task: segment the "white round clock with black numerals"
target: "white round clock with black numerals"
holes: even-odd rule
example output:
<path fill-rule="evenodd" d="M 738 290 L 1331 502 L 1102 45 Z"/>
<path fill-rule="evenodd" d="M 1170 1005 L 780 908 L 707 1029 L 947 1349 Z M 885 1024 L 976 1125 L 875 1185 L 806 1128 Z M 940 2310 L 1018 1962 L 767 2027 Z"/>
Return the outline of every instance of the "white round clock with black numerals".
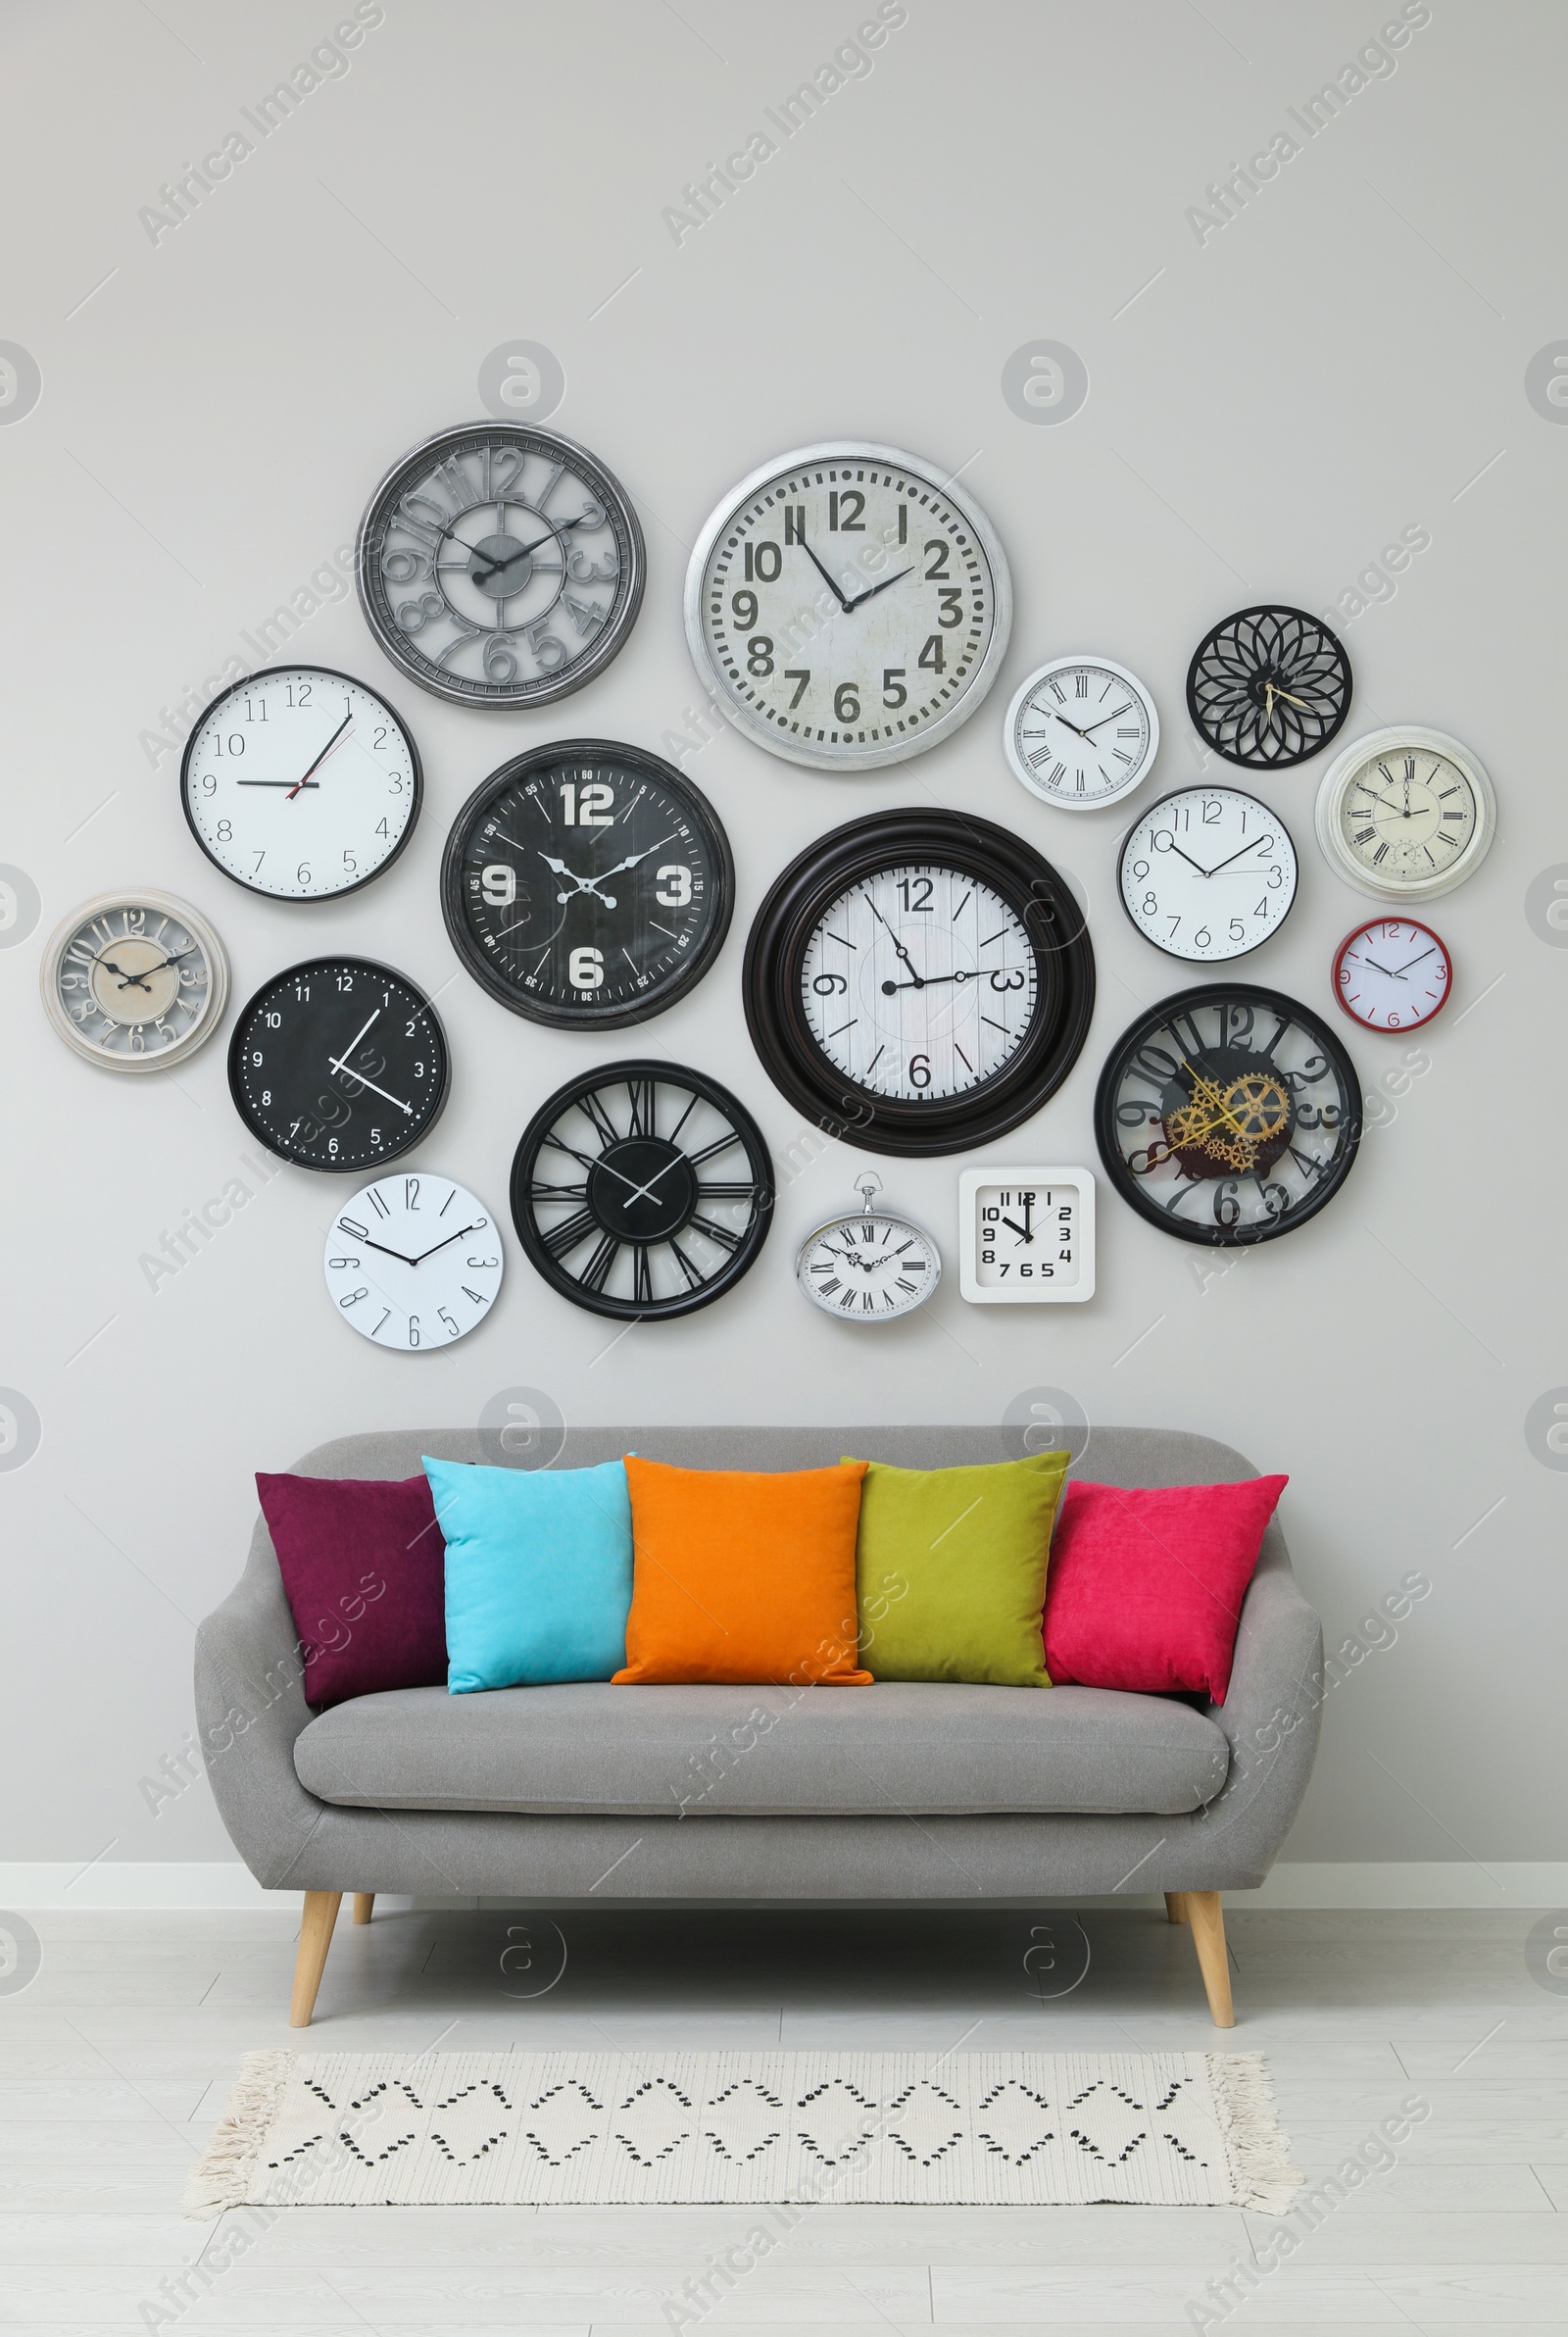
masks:
<path fill-rule="evenodd" d="M 1496 823 L 1495 795 L 1490 775 L 1473 752 L 1448 734 L 1423 727 L 1397 724 L 1363 736 L 1342 751 L 1326 772 L 1314 807 L 1318 842 L 1336 872 L 1359 890 L 1385 899 L 1417 902 L 1446 893 L 1473 875 L 1490 850 Z"/>
<path fill-rule="evenodd" d="M 383 1177 L 358 1191 L 336 1216 L 327 1234 L 323 1263 L 327 1289 L 346 1322 L 375 1344 L 407 1353 L 446 1347 L 482 1321 L 500 1291 L 504 1263 L 499 1231 L 484 1205 L 469 1191 L 445 1176 L 423 1170 Z"/>
<path fill-rule="evenodd" d="M 1292 838 L 1278 816 L 1251 796 L 1231 788 L 1199 786 L 1180 790 L 1152 805 L 1125 838 L 1119 860 L 1119 892 L 1128 916 L 1144 936 L 1169 955 L 1192 962 L 1219 964 L 1246 955 L 1276 933 L 1295 901 L 1298 871 Z"/>
<path fill-rule="evenodd" d="M 795 1268 L 798 1287 L 820 1310 L 838 1319 L 859 1323 L 889 1321 L 909 1315 L 933 1295 L 941 1279 L 941 1259 L 933 1238 L 912 1221 L 873 1206 L 882 1181 L 870 1172 L 856 1181 L 862 1205 L 858 1212 L 837 1217 L 816 1227 L 799 1248 Z"/>
<path fill-rule="evenodd" d="M 116 1070 L 139 1072 L 166 1069 L 188 1059 L 220 1026 L 227 997 L 229 970 L 222 944 L 211 925 L 193 908 L 170 895 L 143 887 L 101 895 L 75 909 L 52 934 L 41 961 L 40 981 L 45 1012 L 57 1034 L 82 1058 Z"/>
<path fill-rule="evenodd" d="M 985 514 L 942 468 L 892 447 L 836 440 L 797 450 L 754 471 L 725 498 L 704 527 L 687 570 L 685 630 L 699 673 L 736 726 L 771 752 L 828 773 L 877 769 L 924 751 L 969 719 L 998 675 L 1011 629 L 1011 584 L 1004 553 Z"/>
<path fill-rule="evenodd" d="M 575 690 L 603 671 L 623 646 L 639 612 L 646 562 L 640 526 L 626 491 L 603 464 L 568 438 L 540 428 L 487 422 L 441 431 L 400 458 L 374 491 L 362 522 L 357 547 L 358 587 L 364 615 L 387 656 L 418 686 L 454 703 L 506 710 L 544 705 Z"/>
<path fill-rule="evenodd" d="M 402 720 L 378 694 L 351 676 L 318 667 L 282 667 L 258 672 L 220 694 L 201 715 L 186 745 L 181 769 L 181 799 L 188 824 L 202 851 L 224 874 L 251 891 L 282 900 L 322 900 L 354 892 L 386 870 L 406 846 L 418 817 L 423 782 L 417 749 Z"/>
<path fill-rule="evenodd" d="M 500 1003 L 534 1020 L 571 1027 L 612 1027 L 649 1019 L 688 992 L 710 968 L 728 931 L 733 898 L 733 866 L 724 828 L 701 792 L 668 763 L 642 749 L 590 738 L 547 745 L 518 756 L 489 776 L 460 813 L 449 837 L 442 873 L 442 904 L 449 935 L 468 971 Z"/>
<path fill-rule="evenodd" d="M 1004 731 L 1004 750 L 1014 774 L 1038 799 L 1066 810 L 1096 810 L 1116 802 L 1137 787 L 1152 768 L 1159 742 L 1158 718 L 1148 690 L 1127 669 L 1104 658 L 1070 656 L 1050 661 L 1028 676 L 1012 698 Z"/>
<path fill-rule="evenodd" d="M 256 1139 L 282 1159 L 304 1168 L 339 1173 L 373 1168 L 408 1151 L 431 1131 L 448 1099 L 449 1060 L 444 1032 L 432 1005 L 407 977 L 376 962 L 351 957 L 329 957 L 293 966 L 263 986 L 240 1012 L 230 1040 L 227 1076 L 234 1106 Z"/>

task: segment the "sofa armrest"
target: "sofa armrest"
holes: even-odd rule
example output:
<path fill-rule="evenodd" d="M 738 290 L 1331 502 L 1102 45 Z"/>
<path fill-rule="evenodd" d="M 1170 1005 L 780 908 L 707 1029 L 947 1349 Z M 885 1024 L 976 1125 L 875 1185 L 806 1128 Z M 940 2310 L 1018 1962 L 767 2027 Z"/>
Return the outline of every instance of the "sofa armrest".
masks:
<path fill-rule="evenodd" d="M 1232 1673 L 1224 1705 L 1208 1707 L 1208 1715 L 1231 1743 L 1231 1766 L 1223 1789 L 1202 1815 L 1202 1826 L 1218 1850 L 1222 1839 L 1227 1862 L 1263 1879 L 1299 1809 L 1311 1772 L 1321 1718 L 1322 1638 L 1320 1620 L 1298 1587 L 1278 1521 L 1271 1521 L 1241 1614 Z"/>
<path fill-rule="evenodd" d="M 303 1692 L 304 1661 L 266 1524 L 259 1522 L 245 1573 L 221 1605 L 199 1625 L 195 1649 L 195 1693 L 201 1742 L 212 1790 L 228 1834 L 255 1878 L 269 1888 L 288 1888 L 292 1868 L 325 1813 L 325 1806 L 301 1785 L 292 1760 L 295 1740 L 313 1716 Z"/>

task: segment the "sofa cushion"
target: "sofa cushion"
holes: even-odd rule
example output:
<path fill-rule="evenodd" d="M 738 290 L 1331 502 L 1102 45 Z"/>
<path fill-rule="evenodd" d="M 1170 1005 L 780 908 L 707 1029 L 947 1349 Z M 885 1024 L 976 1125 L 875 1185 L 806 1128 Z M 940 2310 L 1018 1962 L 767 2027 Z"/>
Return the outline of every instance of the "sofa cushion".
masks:
<path fill-rule="evenodd" d="M 400 1690 L 359 1698 L 314 1719 L 294 1742 L 296 1773 L 324 1802 L 357 1807 L 583 1815 L 1189 1813 L 1214 1798 L 1228 1775 L 1228 1742 L 1210 1718 L 1183 1702 L 1094 1688 L 1034 1689 L 925 1682 L 879 1682 L 851 1698 L 820 1690 L 702 1685 L 619 1686 L 589 1682 L 509 1689 L 454 1699 L 442 1689 Z"/>

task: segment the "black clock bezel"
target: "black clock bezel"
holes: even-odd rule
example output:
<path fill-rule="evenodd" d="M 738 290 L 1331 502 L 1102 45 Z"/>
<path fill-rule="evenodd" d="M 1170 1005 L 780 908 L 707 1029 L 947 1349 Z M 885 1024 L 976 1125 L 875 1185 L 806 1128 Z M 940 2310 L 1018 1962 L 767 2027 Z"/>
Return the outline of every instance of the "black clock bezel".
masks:
<path fill-rule="evenodd" d="M 965 1151 L 1006 1132 L 1033 1115 L 1066 1079 L 1086 1042 L 1095 1000 L 1095 961 L 1085 920 L 1069 888 L 1049 862 L 1017 836 L 994 823 L 953 811 L 905 808 L 874 814 L 840 826 L 808 848 L 778 877 L 758 911 L 749 935 L 743 973 L 744 1006 L 752 1041 L 775 1087 L 815 1124 L 871 1152 L 902 1157 L 935 1157 Z M 1035 950 L 1038 1005 L 1034 1030 L 1000 1074 L 964 1095 L 924 1104 L 881 1096 L 848 1079 L 825 1059 L 808 1030 L 800 997 L 800 960 L 822 914 L 849 885 L 890 866 L 922 861 L 961 870 L 994 888 L 1017 914 Z"/>
<path fill-rule="evenodd" d="M 187 825 L 201 853 L 220 874 L 256 898 L 306 911 L 340 901 L 383 877 L 406 849 L 419 820 L 423 803 L 423 771 L 416 742 L 406 721 L 378 687 L 342 671 L 305 660 L 258 670 L 220 691 L 202 711 L 191 727 L 182 755 L 179 775 L 180 804 Z M 398 725 L 410 753 L 414 801 L 402 836 L 373 870 L 331 892 L 303 897 L 272 892 L 236 873 L 216 857 L 194 822 L 187 784 L 195 741 L 216 709 L 235 694 L 268 679 L 296 673 L 318 675 L 349 684 L 374 698 Z"/>
<path fill-rule="evenodd" d="M 735 891 L 734 862 L 726 831 L 709 800 L 683 772 L 648 749 L 603 738 L 559 740 L 526 750 L 498 767 L 467 799 L 454 821 L 444 849 L 440 886 L 442 913 L 448 936 L 464 968 L 487 994 L 523 1019 L 553 1027 L 586 1030 L 622 1027 L 643 1023 L 676 1004 L 710 971 L 726 940 L 733 915 Z M 707 927 L 687 960 L 653 993 L 613 1009 L 548 1004 L 522 996 L 502 979 L 470 930 L 463 908 L 466 853 L 473 830 L 494 801 L 520 777 L 572 758 L 612 760 L 644 772 L 678 799 L 705 839 L 713 872 L 712 905 Z"/>
<path fill-rule="evenodd" d="M 1094 1121 L 1097 1144 L 1110 1184 L 1136 1213 L 1173 1238 L 1211 1248 L 1248 1248 L 1285 1236 L 1314 1218 L 1339 1193 L 1355 1160 L 1363 1128 L 1364 1096 L 1353 1063 L 1338 1037 L 1312 1009 L 1283 993 L 1250 984 L 1221 981 L 1177 991 L 1147 1009 L 1120 1034 L 1102 1067 L 1095 1097 Z M 1282 1220 L 1260 1226 L 1231 1228 L 1175 1218 L 1149 1197 L 1126 1164 L 1116 1137 L 1114 1117 L 1119 1077 L 1129 1057 L 1156 1029 L 1184 1011 L 1214 1006 L 1228 999 L 1282 1016 L 1305 1028 L 1321 1046 L 1343 1083 L 1351 1114 L 1345 1124 L 1345 1147 L 1332 1171 L 1332 1181 L 1319 1180 L 1319 1189 Z"/>
<path fill-rule="evenodd" d="M 298 962 L 273 974 L 250 996 L 236 1018 L 228 1045 L 226 1067 L 231 1101 L 246 1128 L 259 1144 L 288 1165 L 325 1175 L 360 1175 L 401 1157 L 421 1143 L 439 1120 L 449 1099 L 451 1083 L 451 1053 L 443 1025 L 432 1002 L 413 979 L 383 963 L 347 952 L 335 952 Z M 239 1077 L 239 1060 L 248 1041 L 252 1018 L 279 987 L 303 973 L 315 974 L 347 967 L 373 979 L 394 983 L 419 1001 L 440 1050 L 439 1077 L 434 1102 L 417 1128 L 403 1141 L 380 1149 L 372 1157 L 336 1164 L 315 1160 L 275 1136 L 252 1110 Z"/>
<path fill-rule="evenodd" d="M 1297 879 L 1285 912 L 1274 928 L 1260 935 L 1257 940 L 1221 958 L 1194 959 L 1172 949 L 1145 929 L 1128 905 L 1122 874 L 1135 835 L 1167 803 L 1205 791 L 1201 778 L 1173 789 L 1141 812 L 1126 832 L 1118 849 L 1115 876 L 1116 895 L 1129 921 L 1140 938 L 1176 963 L 1196 969 L 1209 967 L 1220 970 L 1236 964 L 1275 939 L 1295 906 L 1300 890 L 1300 859 L 1293 834 L 1284 819 L 1260 798 L 1225 779 L 1214 782 L 1214 790 L 1245 797 L 1264 812 L 1286 835 L 1296 864 Z"/>
<path fill-rule="evenodd" d="M 701 1310 L 731 1290 L 755 1265 L 772 1225 L 776 1184 L 766 1143 L 755 1119 L 729 1090 L 706 1074 L 661 1058 L 614 1061 L 578 1074 L 559 1087 L 532 1116 L 515 1149 L 510 1179 L 509 1196 L 514 1231 L 532 1267 L 552 1288 L 588 1312 L 627 1321 L 672 1319 Z M 751 1173 L 760 1195 L 753 1220 L 723 1268 L 696 1290 L 646 1305 L 586 1289 L 552 1254 L 534 1218 L 528 1197 L 543 1141 L 561 1119 L 584 1096 L 645 1080 L 680 1088 L 709 1102 L 729 1120 L 746 1151 Z M 662 1240 L 645 1245 L 632 1244 L 621 1235 L 624 1246 L 662 1247 Z"/>
<path fill-rule="evenodd" d="M 628 641 L 640 611 L 646 579 L 646 549 L 636 511 L 623 485 L 600 459 L 576 441 L 539 425 L 483 419 L 439 430 L 404 452 L 383 474 L 368 500 L 357 534 L 355 554 L 356 585 L 362 613 L 373 639 L 397 670 L 428 693 L 448 702 L 481 710 L 516 712 L 544 706 L 575 692 L 602 673 Z M 468 452 L 476 439 L 501 436 L 567 465 L 587 481 L 623 538 L 627 586 L 621 613 L 607 620 L 591 649 L 569 663 L 570 676 L 549 686 L 459 682 L 435 670 L 395 622 L 390 607 L 380 608 L 373 560 L 386 516 L 407 484 L 415 484 L 447 453 Z"/>
<path fill-rule="evenodd" d="M 1349 713 L 1353 694 L 1353 671 L 1345 645 L 1330 625 L 1317 614 L 1284 603 L 1259 603 L 1234 611 L 1207 629 L 1192 655 L 1186 681 L 1186 704 L 1196 732 L 1213 751 L 1234 767 L 1256 772 L 1295 769 L 1325 751 L 1342 730 Z M 1314 743 L 1297 752 L 1268 757 L 1238 753 L 1220 741 L 1199 700 L 1199 685 L 1205 659 L 1213 653 L 1221 637 L 1243 623 L 1259 620 L 1293 621 L 1312 628 L 1337 655 L 1343 678 L 1343 695 L 1335 721 Z"/>

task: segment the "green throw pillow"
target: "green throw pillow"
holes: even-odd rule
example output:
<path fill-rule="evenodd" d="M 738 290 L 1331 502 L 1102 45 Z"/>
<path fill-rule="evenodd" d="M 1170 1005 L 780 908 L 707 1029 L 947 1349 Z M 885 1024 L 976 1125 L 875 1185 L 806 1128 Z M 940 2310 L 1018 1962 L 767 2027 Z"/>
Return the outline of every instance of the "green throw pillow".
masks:
<path fill-rule="evenodd" d="M 861 1664 L 879 1680 L 940 1680 L 1049 1688 L 1042 1638 L 1042 1616 L 1052 1533 L 1071 1455 L 1057 1451 L 1011 1463 L 920 1470 L 870 1463 L 862 1484 L 857 1557 Z"/>

